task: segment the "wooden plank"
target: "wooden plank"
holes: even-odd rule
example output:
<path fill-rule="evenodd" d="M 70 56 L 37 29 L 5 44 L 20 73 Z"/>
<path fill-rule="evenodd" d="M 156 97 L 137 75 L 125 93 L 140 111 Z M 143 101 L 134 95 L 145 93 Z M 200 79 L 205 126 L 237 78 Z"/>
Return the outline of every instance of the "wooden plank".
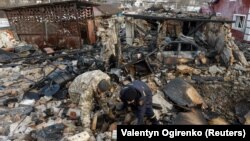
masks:
<path fill-rule="evenodd" d="M 94 24 L 95 26 L 94 21 L 95 20 L 89 19 L 88 18 L 87 23 L 88 27 L 87 25 L 88 29 L 88 39 L 90 44 L 94 44 L 96 41 L 95 29 Z"/>

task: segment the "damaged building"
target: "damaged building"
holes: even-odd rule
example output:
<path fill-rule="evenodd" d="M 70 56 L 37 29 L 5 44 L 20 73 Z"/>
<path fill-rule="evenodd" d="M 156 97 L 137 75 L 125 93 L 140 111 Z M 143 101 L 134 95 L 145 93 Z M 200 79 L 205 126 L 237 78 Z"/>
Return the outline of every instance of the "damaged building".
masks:
<path fill-rule="evenodd" d="M 236 22 L 232 24 L 232 33 L 233 35 L 237 40 L 249 42 L 250 40 L 250 35 L 249 37 L 250 32 L 249 27 L 250 29 L 250 22 L 249 24 L 250 16 L 250 2 L 247 0 L 228 1 L 224 0 L 218 0 L 213 6 L 214 10 L 218 16 L 226 17 L 227 18 L 235 21 Z"/>
<path fill-rule="evenodd" d="M 188 56 L 189 51 L 202 51 L 206 50 L 206 56 L 210 56 L 210 58 L 216 58 L 216 50 L 220 58 L 225 65 L 228 66 L 232 65 L 235 59 L 239 61 L 244 65 L 248 65 L 247 61 L 244 55 L 239 50 L 238 46 L 234 42 L 233 36 L 231 34 L 231 29 L 230 25 L 234 22 L 223 18 L 213 17 L 213 15 L 209 15 L 198 13 L 186 12 L 182 12 L 176 13 L 174 10 L 168 9 L 162 6 L 156 6 L 150 8 L 145 11 L 135 13 L 133 12 L 128 12 L 124 14 L 127 18 L 126 27 L 126 40 L 129 45 L 135 45 L 132 43 L 137 42 L 137 46 L 147 46 L 152 49 L 153 48 L 158 48 L 167 53 L 175 53 L 173 54 L 166 54 L 167 58 L 176 54 L 176 55 L 184 58 Z M 213 50 L 215 54 L 207 54 L 212 52 Z M 137 32 L 137 38 L 134 37 Z M 184 54 L 186 50 L 187 54 Z"/>
<path fill-rule="evenodd" d="M 136 115 L 130 110 L 122 110 L 123 104 L 121 97 L 121 90 L 136 80 L 144 82 L 152 92 L 152 106 L 155 117 L 161 125 L 250 125 L 250 99 L 249 95 L 250 87 L 250 50 L 247 44 L 239 42 L 233 36 L 231 25 L 236 22 L 231 19 L 227 19 L 194 10 L 183 10 L 182 6 L 173 7 L 167 3 L 154 4 L 149 7 L 123 9 L 118 5 L 94 3 L 93 2 L 72 0 L 33 5 L 3 8 L 9 20 L 10 28 L 1 28 L 0 33 L 0 140 L 36 140 L 88 141 L 117 140 L 117 125 L 136 125 L 138 121 Z M 109 91 L 105 93 L 101 100 L 106 101 L 101 103 L 96 99 L 101 90 L 94 90 L 103 78 L 111 81 Z M 89 128 L 85 128 L 83 115 L 88 115 Z M 145 117 L 143 124 L 152 125 L 152 120 Z M 107 116 L 101 104 L 109 108 Z M 245 46 L 243 51 L 241 46 Z"/>
<path fill-rule="evenodd" d="M 46 3 L 44 4 L 11 7 L 3 9 L 5 12 L 10 24 L 15 30 L 20 40 L 25 41 L 28 43 L 33 43 L 37 45 L 42 48 L 49 47 L 56 48 L 80 48 L 82 44 L 91 44 L 95 43 L 96 37 L 95 39 L 94 19 L 93 8 L 96 4 L 90 2 L 82 1 L 65 1 L 61 2 Z"/>

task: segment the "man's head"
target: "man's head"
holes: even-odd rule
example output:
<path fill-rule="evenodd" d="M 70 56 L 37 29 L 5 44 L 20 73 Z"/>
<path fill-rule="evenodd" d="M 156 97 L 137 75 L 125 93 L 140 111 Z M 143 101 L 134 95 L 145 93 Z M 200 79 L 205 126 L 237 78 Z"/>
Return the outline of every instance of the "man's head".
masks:
<path fill-rule="evenodd" d="M 110 91 L 111 86 L 110 82 L 104 79 L 102 80 L 98 83 L 97 88 L 98 92 L 103 93 L 108 91 L 109 89 Z"/>
<path fill-rule="evenodd" d="M 123 92 L 121 93 L 123 93 L 121 98 L 126 101 L 127 101 L 128 105 L 129 104 L 133 103 L 138 95 L 138 93 L 135 88 L 131 87 L 127 87 L 122 90 Z"/>

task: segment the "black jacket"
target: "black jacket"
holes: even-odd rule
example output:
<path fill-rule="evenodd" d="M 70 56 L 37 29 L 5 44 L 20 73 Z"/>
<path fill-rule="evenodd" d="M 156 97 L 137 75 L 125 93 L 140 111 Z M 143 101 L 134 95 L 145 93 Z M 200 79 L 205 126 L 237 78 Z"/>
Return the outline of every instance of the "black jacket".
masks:
<path fill-rule="evenodd" d="M 122 89 L 120 97 L 123 102 L 125 107 L 130 106 L 135 113 L 138 119 L 138 123 L 136 124 L 140 125 L 143 124 L 143 120 L 145 113 L 147 109 L 148 108 L 152 108 L 152 92 L 149 87 L 145 83 L 141 81 L 136 80 L 129 84 L 123 89 Z M 124 92 L 125 89 L 129 87 L 131 87 L 135 88 L 139 95 L 135 100 L 135 103 L 128 105 L 127 101 L 123 98 Z M 140 101 L 142 101 L 141 105 L 140 102 Z"/>

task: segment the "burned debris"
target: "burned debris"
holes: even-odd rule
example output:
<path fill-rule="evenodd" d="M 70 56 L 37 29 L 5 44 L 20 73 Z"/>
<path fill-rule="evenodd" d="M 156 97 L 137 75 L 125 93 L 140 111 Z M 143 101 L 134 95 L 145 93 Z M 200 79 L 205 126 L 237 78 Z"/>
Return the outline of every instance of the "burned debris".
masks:
<path fill-rule="evenodd" d="M 137 123 L 137 118 L 131 109 L 123 110 L 123 106 L 119 91 L 135 80 L 139 80 L 146 84 L 152 92 L 152 103 L 153 111 L 160 124 L 173 125 L 177 124 L 194 125 L 249 124 L 249 87 L 250 83 L 249 52 L 248 44 L 237 43 L 231 33 L 230 21 L 214 16 L 182 11 L 164 6 L 159 6 L 131 12 L 125 12 L 121 15 L 111 14 L 94 19 L 92 8 L 96 3 L 75 1 L 16 7 L 5 9 L 11 25 L 17 29 L 0 30 L 0 140 L 67 140 L 71 141 L 76 140 L 116 140 L 117 125 L 132 125 Z M 104 78 L 111 81 L 109 90 L 102 95 L 95 95 L 100 93 L 98 85 Z M 143 124 L 152 124 L 150 119 L 146 117 Z M 17 13 L 22 13 L 27 16 L 22 16 Z"/>
<path fill-rule="evenodd" d="M 154 22 L 158 31 L 155 28 L 144 31 L 150 34 L 154 30 L 158 36 L 152 35 L 144 35 L 143 39 L 151 36 L 151 40 L 155 40 L 152 37 L 156 37 L 157 37 L 157 42 L 155 41 L 155 47 L 167 54 L 163 56 L 173 56 L 173 58 L 183 58 L 184 62 L 189 61 L 185 59 L 196 58 L 194 57 L 203 56 L 201 59 L 207 58 L 209 60 L 218 62 L 228 66 L 232 65 L 235 61 L 239 61 L 241 63 L 245 66 L 249 66 L 244 55 L 239 49 L 235 43 L 231 34 L 229 25 L 224 23 L 230 23 L 230 21 L 219 19 L 203 17 L 194 16 L 190 17 L 190 15 L 186 14 L 185 18 L 169 17 L 159 15 L 155 16 L 144 15 L 140 13 L 136 14 L 125 14 L 125 16 L 132 17 L 134 18 L 135 24 L 140 24 L 135 26 L 135 28 L 139 27 L 143 27 L 144 22 L 140 22 L 139 20 L 144 20 L 148 22 L 147 26 L 150 26 L 150 23 Z M 189 27 L 193 22 L 194 30 L 189 33 L 184 30 L 189 30 L 193 27 Z M 135 40 L 141 38 L 142 34 L 138 31 L 139 36 L 134 39 Z M 150 42 L 148 45 L 145 41 L 142 45 L 145 44 L 150 47 Z M 173 62 L 178 62 L 178 60 L 168 59 L 169 60 L 173 60 Z M 218 58 L 216 61 L 214 58 Z M 207 63 L 204 60 L 203 63 Z M 185 24 L 188 23 L 188 25 Z M 137 32 L 137 30 L 134 31 Z"/>
<path fill-rule="evenodd" d="M 202 98 L 194 88 L 190 85 L 184 81 L 180 79 L 176 78 L 168 83 L 164 89 L 164 93 L 166 94 L 166 97 L 168 97 L 173 101 L 179 106 L 189 108 L 195 107 L 199 105 L 204 108 L 207 108 L 207 106 Z"/>

